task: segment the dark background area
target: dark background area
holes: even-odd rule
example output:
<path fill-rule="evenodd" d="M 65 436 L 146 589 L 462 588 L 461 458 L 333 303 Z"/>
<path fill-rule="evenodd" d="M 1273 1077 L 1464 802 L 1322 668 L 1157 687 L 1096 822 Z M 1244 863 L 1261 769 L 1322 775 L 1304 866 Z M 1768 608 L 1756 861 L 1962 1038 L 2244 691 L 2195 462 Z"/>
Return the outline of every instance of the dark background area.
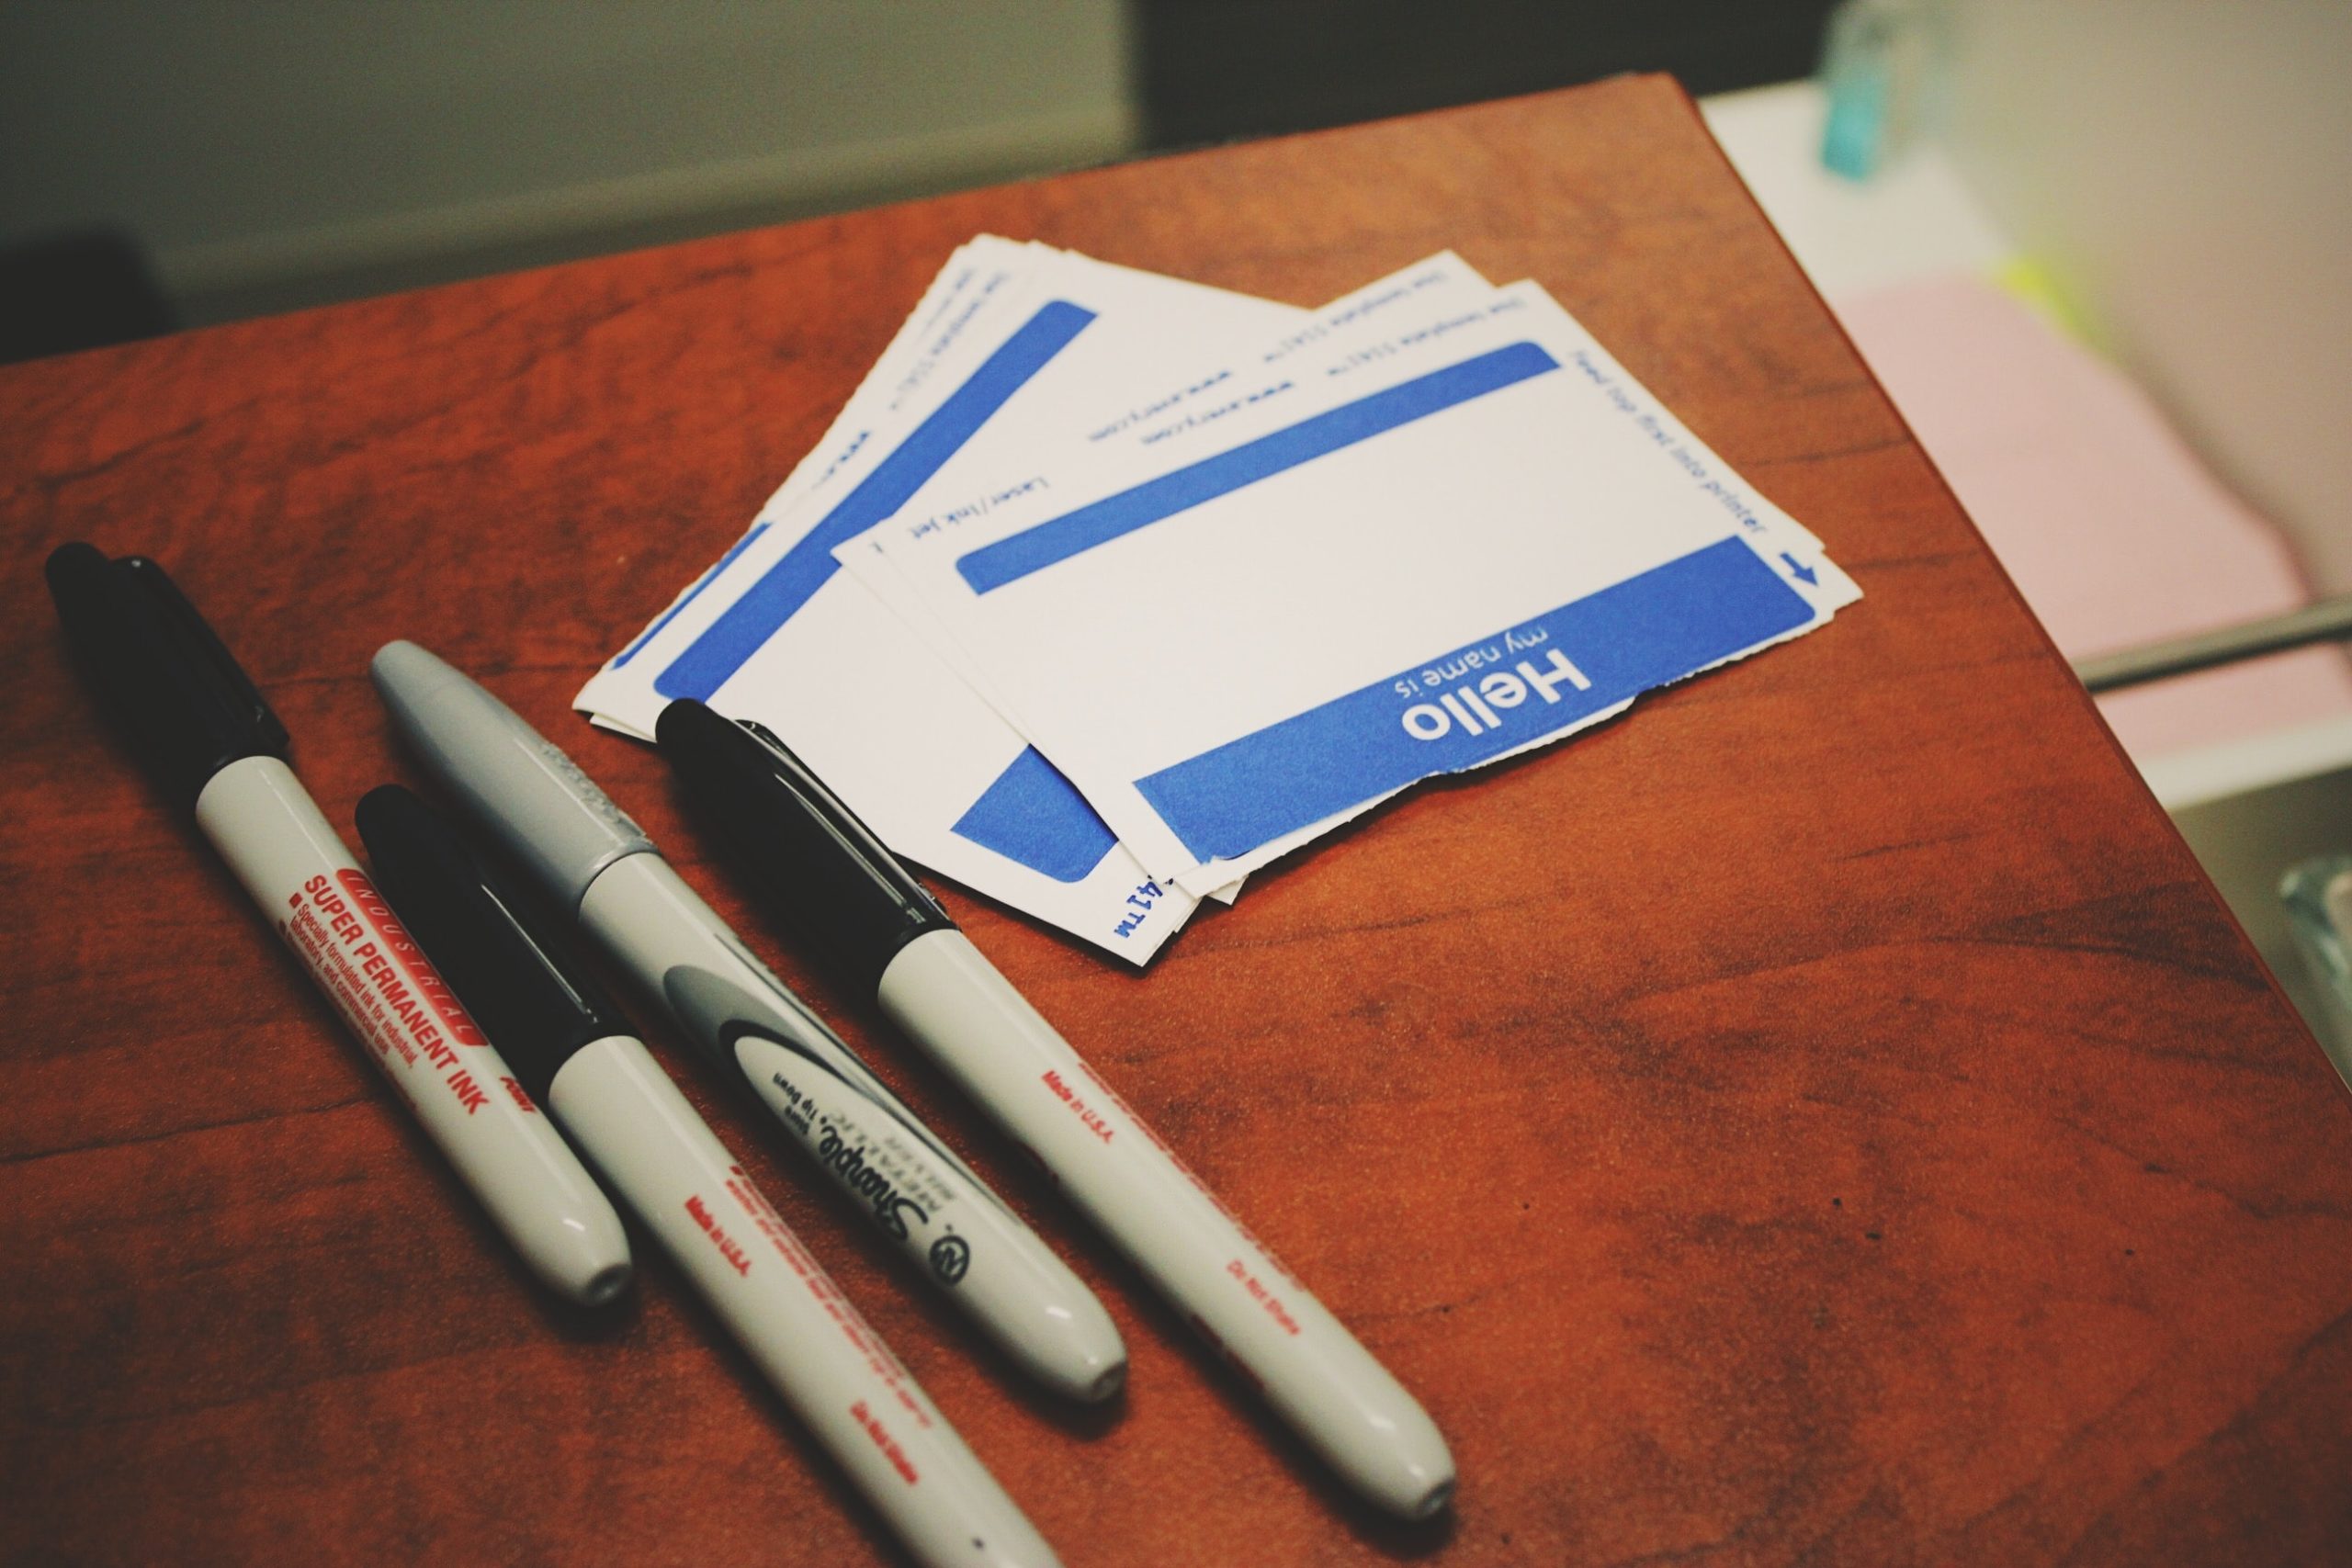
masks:
<path fill-rule="evenodd" d="M 1441 7 L 1410 0 L 1130 0 L 1130 89 L 1137 101 L 1140 152 L 1155 152 L 1310 130 L 1562 86 L 1629 71 L 1666 71 L 1698 96 L 1803 77 L 1815 70 L 1831 0 L 1662 0 L 1650 4 L 1577 4 L 1554 0 L 1459 0 Z M 140 236 L 124 229 L 89 228 L 0 245 L 0 364 L 159 334 L 186 323 Z M 492 254 L 451 258 L 444 271 L 452 276 L 567 257 L 560 250 L 524 256 Z M 300 302 L 381 291 L 386 280 L 358 278 L 317 284 Z M 591 254 L 645 240 L 620 229 L 578 243 L 570 254 Z M 713 228 L 733 228 L 774 215 L 752 213 L 707 220 Z M 908 170 L 909 194 L 926 189 L 922 169 Z"/>
<path fill-rule="evenodd" d="M 1576 5 L 1554 0 L 1459 0 L 1440 6 L 1416 0 L 1136 0 L 1136 72 L 1149 150 L 1159 151 L 1308 130 L 1555 87 L 1630 71 L 1667 71 L 1697 96 L 1804 77 L 1815 71 L 1832 0 L 1660 0 L 1652 4 Z"/>

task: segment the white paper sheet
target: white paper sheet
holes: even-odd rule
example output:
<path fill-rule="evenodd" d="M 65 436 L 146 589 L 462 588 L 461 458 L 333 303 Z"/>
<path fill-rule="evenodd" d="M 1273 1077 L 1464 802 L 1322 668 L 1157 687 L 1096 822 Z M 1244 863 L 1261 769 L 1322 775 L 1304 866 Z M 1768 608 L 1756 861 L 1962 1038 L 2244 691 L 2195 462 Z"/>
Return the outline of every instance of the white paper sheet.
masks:
<path fill-rule="evenodd" d="M 1216 406 L 1136 433 L 1129 446 L 985 508 L 906 513 L 842 557 L 888 592 L 920 604 L 1007 716 L 1077 784 L 1157 879 L 1216 886 L 1419 777 L 1474 766 L 1592 724 L 1644 691 L 1809 629 L 1858 593 L 1805 531 L 1747 489 L 1540 290 L 1521 284 L 1472 309 L 1440 308 L 1377 340 L 1305 345 Z"/>
<path fill-rule="evenodd" d="M 958 254 L 972 276 L 936 286 L 927 322 L 899 346 L 729 558 L 582 692 L 575 705 L 643 735 L 670 699 L 687 694 L 774 729 L 900 854 L 1140 963 L 1189 915 L 1193 897 L 1148 876 L 1059 775 L 854 579 L 838 572 L 829 549 L 888 516 L 916 488 L 963 484 L 1071 431 L 1064 409 L 1101 407 L 1106 389 L 1222 342 L 1256 344 L 1302 316 L 1295 310 L 1053 251 L 996 243 Z M 970 503 L 985 510 L 998 496 L 983 483 Z"/>
<path fill-rule="evenodd" d="M 673 697 L 692 694 L 776 731 L 904 856 L 1136 962 L 1148 957 L 1205 897 L 1233 898 L 1246 875 L 1424 776 L 1496 761 L 1623 712 L 1639 693 L 1809 629 L 1859 593 L 1806 531 L 1748 490 L 1532 284 L 1498 290 L 1446 253 L 1309 313 L 985 235 L 956 252 L 841 414 L 728 554 L 575 699 L 599 723 L 643 735 Z"/>

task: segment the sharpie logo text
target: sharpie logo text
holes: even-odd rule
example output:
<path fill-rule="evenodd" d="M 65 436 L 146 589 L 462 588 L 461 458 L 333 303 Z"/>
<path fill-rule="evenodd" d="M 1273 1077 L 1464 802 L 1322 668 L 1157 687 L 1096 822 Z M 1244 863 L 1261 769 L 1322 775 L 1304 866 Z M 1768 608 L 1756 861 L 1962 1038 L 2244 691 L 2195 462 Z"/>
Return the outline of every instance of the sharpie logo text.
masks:
<path fill-rule="evenodd" d="M 894 1239 L 904 1240 L 910 1233 L 910 1216 L 916 1226 L 928 1222 L 928 1212 L 917 1201 L 902 1195 L 888 1176 L 866 1161 L 864 1145 L 849 1145 L 831 1123 L 822 1123 L 819 1133 L 818 1156 L 853 1193 L 870 1204 L 878 1223 Z"/>

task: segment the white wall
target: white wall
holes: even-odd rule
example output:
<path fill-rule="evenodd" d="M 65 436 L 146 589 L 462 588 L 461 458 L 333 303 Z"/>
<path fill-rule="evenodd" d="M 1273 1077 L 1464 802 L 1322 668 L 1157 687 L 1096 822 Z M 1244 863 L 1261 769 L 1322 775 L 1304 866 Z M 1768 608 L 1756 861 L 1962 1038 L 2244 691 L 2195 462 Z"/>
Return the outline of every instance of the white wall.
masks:
<path fill-rule="evenodd" d="M 2321 589 L 2352 592 L 2352 4 L 2335 0 L 1955 0 L 1956 71 L 1950 146 L 1964 177 L 2015 241 L 2052 270 L 2064 297 L 2153 393 L 2223 477 L 2293 536 Z"/>
<path fill-rule="evenodd" d="M 141 237 L 198 318 L 230 313 L 242 302 L 355 273 L 394 283 L 948 186 L 1119 155 L 1135 145 L 1119 0 L 0 0 L 0 241 L 86 220 L 119 220 Z"/>

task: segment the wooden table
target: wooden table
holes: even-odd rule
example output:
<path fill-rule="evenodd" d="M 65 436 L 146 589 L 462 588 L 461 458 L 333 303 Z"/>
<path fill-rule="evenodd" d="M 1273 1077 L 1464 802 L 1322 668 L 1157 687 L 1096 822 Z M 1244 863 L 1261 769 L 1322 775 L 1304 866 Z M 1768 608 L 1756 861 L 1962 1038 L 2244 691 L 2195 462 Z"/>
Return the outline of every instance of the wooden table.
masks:
<path fill-rule="evenodd" d="M 1669 82 L 1627 79 L 1541 97 L 1080 175 L 220 329 L 0 373 L 0 491 L 6 506 L 0 986 L 0 1554 L 8 1561 L 862 1562 L 889 1556 L 883 1535 L 663 1263 L 609 1316 L 577 1316 L 536 1293 L 220 869 L 86 710 L 39 581 L 44 553 L 69 536 L 163 558 L 243 657 L 296 736 L 296 765 L 337 822 L 374 783 L 411 777 L 362 672 L 381 640 L 412 636 L 467 666 L 571 750 L 1097 1285 L 1133 1348 L 1132 1393 L 1106 1417 L 1074 1415 L 1024 1391 L 657 1033 L 718 1126 L 1070 1563 L 2237 1561 L 2352 1555 L 2352 1127 L 2345 1095 L 2052 649 Z M 885 1025 L 783 951 L 682 821 L 658 759 L 567 714 L 582 677 L 715 555 L 814 439 L 955 243 L 988 230 L 1309 304 L 1448 245 L 1496 279 L 1538 277 L 1707 441 L 1825 540 L 1870 596 L 1817 635 L 1660 696 L 1590 737 L 1385 809 L 1204 916 L 1140 977 L 951 889 L 974 938 L 1428 1404 L 1460 1461 L 1459 1506 L 1432 1529 L 1394 1527 L 1349 1501 Z"/>

